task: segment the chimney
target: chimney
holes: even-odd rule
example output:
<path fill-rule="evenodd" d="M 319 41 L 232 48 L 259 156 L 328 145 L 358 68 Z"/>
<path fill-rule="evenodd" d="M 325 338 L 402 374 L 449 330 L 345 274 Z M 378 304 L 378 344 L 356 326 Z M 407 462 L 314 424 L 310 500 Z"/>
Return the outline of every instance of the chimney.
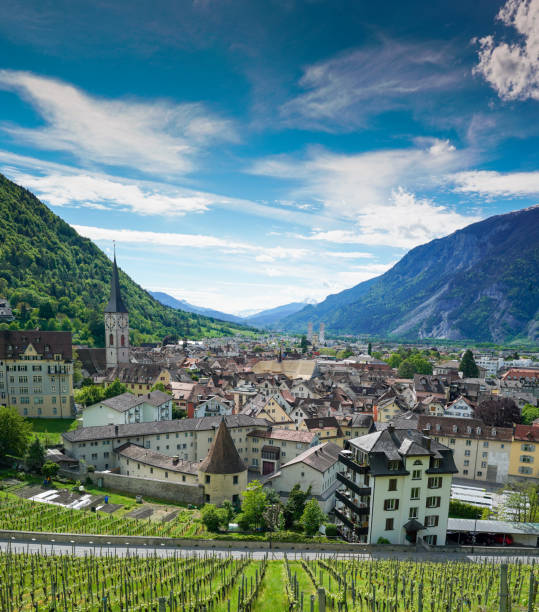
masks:
<path fill-rule="evenodd" d="M 429 433 L 425 430 L 424 429 L 422 438 L 424 447 L 428 450 L 430 450 L 431 446 L 431 438 L 426 434 Z"/>
<path fill-rule="evenodd" d="M 172 461 L 174 465 L 178 464 L 179 460 L 179 456 L 173 456 L 172 459 Z"/>
<path fill-rule="evenodd" d="M 387 429 L 390 434 L 393 434 L 394 430 L 395 430 L 393 422 L 389 422 Z"/>
<path fill-rule="evenodd" d="M 115 436 L 118 436 L 119 429 L 118 425 L 115 425 Z"/>

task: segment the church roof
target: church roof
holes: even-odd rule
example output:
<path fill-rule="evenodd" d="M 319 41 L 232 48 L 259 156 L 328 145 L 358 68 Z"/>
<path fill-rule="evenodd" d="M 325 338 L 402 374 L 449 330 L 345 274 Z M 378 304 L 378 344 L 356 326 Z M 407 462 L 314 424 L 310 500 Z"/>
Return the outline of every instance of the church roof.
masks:
<path fill-rule="evenodd" d="M 211 474 L 236 474 L 244 471 L 247 469 L 243 461 L 240 457 L 223 418 L 221 421 L 214 440 L 207 456 L 200 464 L 199 471 Z"/>
<path fill-rule="evenodd" d="M 128 311 L 122 299 L 121 295 L 118 270 L 115 256 L 114 256 L 112 277 L 111 282 L 111 291 L 109 300 L 104 312 L 109 313 L 127 313 Z"/>

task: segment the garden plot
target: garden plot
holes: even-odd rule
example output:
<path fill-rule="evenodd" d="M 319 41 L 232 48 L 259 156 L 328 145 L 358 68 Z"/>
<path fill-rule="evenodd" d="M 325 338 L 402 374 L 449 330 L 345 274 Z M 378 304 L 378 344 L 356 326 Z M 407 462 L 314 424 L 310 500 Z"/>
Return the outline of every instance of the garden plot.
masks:
<path fill-rule="evenodd" d="M 84 494 L 80 495 L 64 489 L 47 489 L 49 490 L 42 491 L 30 497 L 29 500 L 44 503 L 60 506 L 71 509 L 82 509 L 90 507 L 100 500 L 99 496 L 88 494 Z"/>

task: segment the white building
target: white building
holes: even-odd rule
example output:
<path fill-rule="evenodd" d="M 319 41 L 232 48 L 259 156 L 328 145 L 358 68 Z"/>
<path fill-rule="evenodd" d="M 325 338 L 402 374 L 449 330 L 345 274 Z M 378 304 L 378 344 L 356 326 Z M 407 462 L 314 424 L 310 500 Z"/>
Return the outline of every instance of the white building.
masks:
<path fill-rule="evenodd" d="M 213 396 L 198 404 L 194 411 L 194 417 L 199 418 L 213 416 L 223 416 L 232 414 L 233 410 L 233 402 L 226 400 L 219 396 Z"/>
<path fill-rule="evenodd" d="M 341 448 L 332 442 L 327 442 L 309 448 L 293 459 L 282 465 L 278 471 L 267 478 L 263 483 L 274 488 L 282 498 L 287 498 L 293 487 L 298 483 L 304 491 L 311 487 L 310 495 L 317 500 L 323 512 L 328 513 L 335 507 L 335 491 L 341 485 L 337 479 L 337 472 L 345 470 L 343 464 L 339 462 L 338 457 Z"/>
<path fill-rule="evenodd" d="M 470 402 L 464 396 L 460 396 L 449 405 L 448 405 L 442 415 L 433 415 L 435 416 L 439 416 L 459 418 L 474 418 L 474 409 Z"/>
<path fill-rule="evenodd" d="M 339 458 L 347 470 L 343 473 L 338 473 L 337 478 L 344 486 L 336 492 L 335 518 L 342 536 L 351 541 L 375 544 L 382 540 L 395 544 L 415 544 L 419 535 L 428 545 L 445 545 L 452 475 L 458 471 L 454 464 L 452 450 L 415 430 L 395 429 L 391 424 L 386 429 L 353 439 L 346 443 L 347 449 L 340 453 Z"/>
<path fill-rule="evenodd" d="M 83 411 L 83 427 L 89 427 L 109 425 L 118 425 L 167 420 L 172 419 L 172 397 L 164 392 L 157 390 L 138 397 L 129 392 L 107 399 L 87 407 Z"/>

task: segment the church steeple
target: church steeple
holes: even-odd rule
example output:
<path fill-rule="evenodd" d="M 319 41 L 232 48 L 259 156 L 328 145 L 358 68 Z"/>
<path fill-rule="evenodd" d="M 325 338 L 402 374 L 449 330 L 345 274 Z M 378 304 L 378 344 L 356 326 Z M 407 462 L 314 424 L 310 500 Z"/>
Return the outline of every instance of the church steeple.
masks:
<path fill-rule="evenodd" d="M 127 309 L 122 299 L 121 295 L 118 270 L 116 260 L 116 256 L 114 251 L 113 272 L 111 282 L 111 291 L 109 300 L 104 312 L 113 313 L 128 313 Z"/>
<path fill-rule="evenodd" d="M 107 368 L 129 363 L 129 326 L 128 311 L 122 299 L 120 288 L 118 268 L 116 261 L 116 255 L 114 250 L 113 270 L 112 273 L 110 298 L 104 312 L 106 361 Z"/>

